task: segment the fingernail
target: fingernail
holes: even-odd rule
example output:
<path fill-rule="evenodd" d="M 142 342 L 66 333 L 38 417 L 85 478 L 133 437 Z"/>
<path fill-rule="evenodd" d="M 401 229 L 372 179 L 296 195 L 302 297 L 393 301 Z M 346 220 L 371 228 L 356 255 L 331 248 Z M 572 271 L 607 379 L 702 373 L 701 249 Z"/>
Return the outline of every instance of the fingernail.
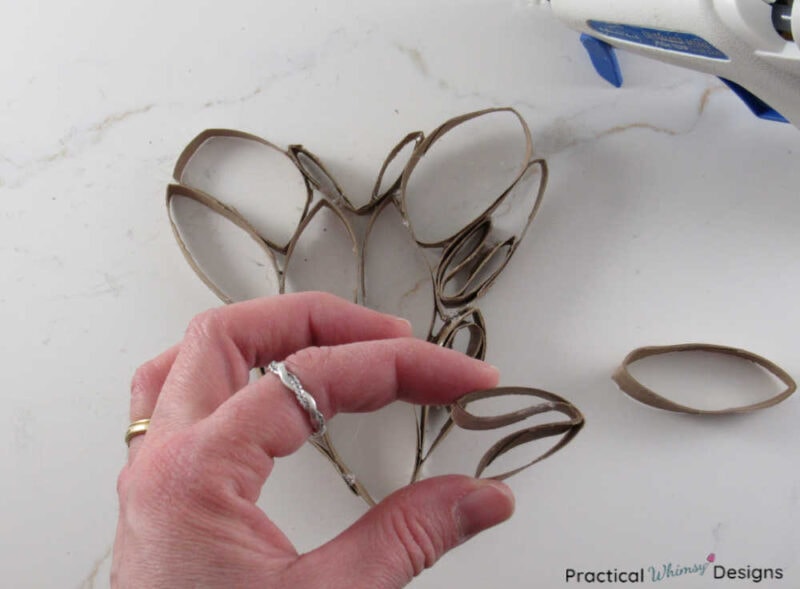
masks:
<path fill-rule="evenodd" d="M 488 363 L 484 362 L 482 363 L 486 370 L 491 376 L 494 381 L 494 386 L 498 383 L 500 379 L 500 370 L 495 366 Z"/>
<path fill-rule="evenodd" d="M 460 536 L 463 541 L 482 531 L 500 523 L 510 518 L 514 510 L 514 496 L 510 489 L 504 484 L 496 481 L 486 480 L 476 481 L 476 487 L 460 499 L 456 507 L 456 516 L 458 521 Z"/>
<path fill-rule="evenodd" d="M 398 316 L 393 316 L 393 317 L 396 321 L 405 325 L 408 329 L 412 329 L 412 325 L 410 321 L 402 317 Z"/>

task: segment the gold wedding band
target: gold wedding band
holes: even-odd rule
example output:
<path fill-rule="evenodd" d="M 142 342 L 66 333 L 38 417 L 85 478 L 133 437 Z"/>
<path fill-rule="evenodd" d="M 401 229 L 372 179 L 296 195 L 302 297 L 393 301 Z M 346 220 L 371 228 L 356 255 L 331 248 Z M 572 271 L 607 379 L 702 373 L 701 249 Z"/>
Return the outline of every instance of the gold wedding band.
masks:
<path fill-rule="evenodd" d="M 132 422 L 128 427 L 125 436 L 125 442 L 128 447 L 131 440 L 135 437 L 143 434 L 147 432 L 150 422 L 150 418 L 146 419 L 143 419 Z"/>

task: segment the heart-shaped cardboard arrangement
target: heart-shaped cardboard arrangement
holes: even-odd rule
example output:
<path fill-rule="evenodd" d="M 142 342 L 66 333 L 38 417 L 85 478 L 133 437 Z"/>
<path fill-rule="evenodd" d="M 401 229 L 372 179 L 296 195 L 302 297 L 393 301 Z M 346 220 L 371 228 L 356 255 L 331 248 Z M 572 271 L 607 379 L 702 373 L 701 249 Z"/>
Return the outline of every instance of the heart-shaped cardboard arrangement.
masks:
<path fill-rule="evenodd" d="M 170 220 L 181 251 L 202 281 L 225 303 L 303 290 L 324 290 L 378 310 L 409 319 L 417 336 L 483 360 L 486 353 L 486 324 L 477 303 L 504 270 L 539 209 L 547 181 L 547 162 L 534 158 L 530 130 L 520 115 L 512 108 L 494 108 L 454 117 L 427 135 L 416 131 L 403 138 L 390 152 L 380 170 L 369 200 L 357 206 L 314 153 L 297 144 L 285 150 L 259 137 L 235 130 L 207 129 L 190 142 L 179 158 L 166 196 Z M 428 460 L 454 428 L 476 432 L 508 428 L 526 420 L 528 426 L 505 434 L 479 458 L 475 475 L 503 479 L 555 453 L 575 437 L 585 422 L 579 410 L 564 398 L 542 390 L 523 387 L 504 387 L 470 393 L 450 407 L 422 407 L 414 411 L 415 427 L 399 428 L 390 424 L 364 428 L 355 436 L 345 416 L 332 421 L 346 424 L 340 439 L 359 463 L 382 462 L 383 445 L 364 442 L 364 435 L 380 436 L 391 446 L 409 439 L 408 473 L 384 473 L 369 485 L 381 488 L 388 478 L 395 484 L 419 479 Z M 312 442 L 331 462 L 354 493 L 374 505 L 365 480 L 356 476 L 336 449 L 332 433 Z M 545 446 L 509 463 L 509 453 L 525 444 L 554 438 Z M 486 473 L 496 461 L 497 474 Z"/>

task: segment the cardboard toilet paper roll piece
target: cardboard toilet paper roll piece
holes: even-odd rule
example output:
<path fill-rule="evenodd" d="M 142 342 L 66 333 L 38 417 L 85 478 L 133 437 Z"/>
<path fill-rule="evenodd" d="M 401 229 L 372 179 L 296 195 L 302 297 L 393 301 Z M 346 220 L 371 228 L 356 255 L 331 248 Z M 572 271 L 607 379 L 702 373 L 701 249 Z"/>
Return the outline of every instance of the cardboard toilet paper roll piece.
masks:
<path fill-rule="evenodd" d="M 496 480 L 503 480 L 550 456 L 568 444 L 580 431 L 586 422 L 579 410 L 567 400 L 557 395 L 544 390 L 521 387 L 499 387 L 492 389 L 472 392 L 464 396 L 453 405 L 451 416 L 454 423 L 463 429 L 472 430 L 488 430 L 509 426 L 525 420 L 532 416 L 546 414 L 551 412 L 560 413 L 570 419 L 543 423 L 517 431 L 504 437 L 489 448 L 479 461 L 475 476 L 480 477 L 492 463 L 508 452 L 518 447 L 547 437 L 562 436 L 554 446 L 523 465 L 490 477 Z M 487 416 L 479 416 L 467 411 L 468 404 L 476 401 L 513 395 L 528 396 L 545 401 L 509 413 Z"/>
<path fill-rule="evenodd" d="M 627 355 L 612 377 L 621 390 L 633 398 L 647 405 L 664 410 L 690 414 L 709 415 L 742 414 L 773 406 L 785 400 L 796 391 L 796 383 L 788 373 L 767 359 L 746 350 L 719 345 L 699 343 L 689 343 L 676 345 L 642 347 L 634 350 Z M 714 353 L 729 356 L 758 365 L 784 383 L 787 388 L 778 394 L 765 400 L 747 405 L 712 410 L 700 409 L 680 404 L 661 395 L 644 385 L 631 375 L 628 369 L 630 365 L 639 360 L 649 357 L 673 353 L 698 351 Z"/>

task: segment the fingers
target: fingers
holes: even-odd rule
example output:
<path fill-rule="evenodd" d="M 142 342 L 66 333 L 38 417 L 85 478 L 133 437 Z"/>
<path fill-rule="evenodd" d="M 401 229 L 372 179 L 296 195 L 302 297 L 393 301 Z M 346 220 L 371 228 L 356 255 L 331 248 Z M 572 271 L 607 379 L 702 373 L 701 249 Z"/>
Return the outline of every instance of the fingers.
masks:
<path fill-rule="evenodd" d="M 443 554 L 476 534 L 509 518 L 513 513 L 514 499 L 510 489 L 502 483 L 456 476 L 429 479 L 399 491 L 387 498 L 334 540 L 301 557 L 291 569 L 291 587 L 315 586 L 315 580 L 322 578 L 327 586 L 379 589 L 397 589 L 404 586 L 425 569 L 433 565 Z"/>
<path fill-rule="evenodd" d="M 398 398 L 420 404 L 448 404 L 469 391 L 496 386 L 498 374 L 495 368 L 457 352 L 418 339 L 402 338 L 329 347 L 315 347 L 303 349 L 285 360 L 286 367 L 297 376 L 304 387 L 314 398 L 319 409 L 328 420 L 338 412 L 360 412 L 377 410 Z M 261 449 L 270 458 L 288 455 L 301 446 L 313 431 L 309 417 L 291 393 L 273 374 L 268 374 L 227 400 L 209 420 L 213 439 L 230 441 L 235 440 Z"/>
<path fill-rule="evenodd" d="M 131 383 L 130 420 L 134 421 L 151 417 L 159 394 L 176 357 L 179 351 L 179 346 L 175 345 L 138 368 L 134 375 Z"/>
<path fill-rule="evenodd" d="M 247 384 L 250 370 L 309 346 L 328 345 L 410 335 L 410 325 L 406 321 L 388 316 L 348 302 L 328 294 L 304 292 L 248 301 L 208 311 L 194 319 L 187 330 L 157 409 L 158 419 L 176 424 L 189 424 L 209 415 L 235 392 Z"/>
<path fill-rule="evenodd" d="M 131 384 L 131 394 L 129 416 L 131 422 L 152 417 L 160 393 L 179 351 L 179 346 L 175 345 L 138 368 L 133 377 Z M 142 435 L 132 438 L 129 445 L 129 461 L 133 460 L 138 447 L 143 440 Z"/>

